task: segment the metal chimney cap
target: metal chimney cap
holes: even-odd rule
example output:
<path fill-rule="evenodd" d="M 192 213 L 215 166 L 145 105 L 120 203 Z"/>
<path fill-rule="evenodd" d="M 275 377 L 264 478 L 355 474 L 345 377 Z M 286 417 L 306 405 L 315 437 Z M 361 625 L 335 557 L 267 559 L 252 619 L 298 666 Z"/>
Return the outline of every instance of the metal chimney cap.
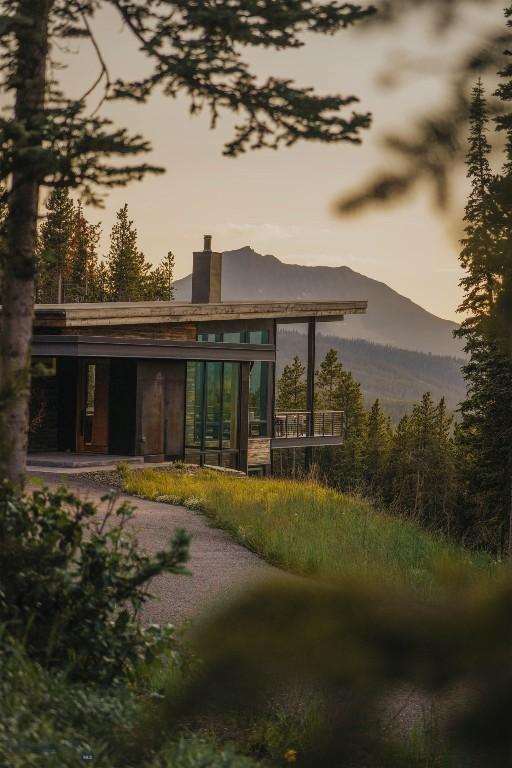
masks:
<path fill-rule="evenodd" d="M 204 251 L 211 251 L 212 247 L 212 236 L 210 235 L 204 235 Z"/>

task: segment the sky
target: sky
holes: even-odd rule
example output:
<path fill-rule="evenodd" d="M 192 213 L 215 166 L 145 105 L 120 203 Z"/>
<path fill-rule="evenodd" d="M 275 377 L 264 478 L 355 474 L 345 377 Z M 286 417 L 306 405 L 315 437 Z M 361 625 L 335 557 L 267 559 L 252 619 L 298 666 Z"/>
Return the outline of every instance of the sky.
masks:
<path fill-rule="evenodd" d="M 229 250 L 249 245 L 262 254 L 272 254 L 286 262 L 307 265 L 346 266 L 385 283 L 438 316 L 455 320 L 460 297 L 456 233 L 464 201 L 464 172 L 462 168 L 456 220 L 448 221 L 435 211 L 428 195 L 421 192 L 392 208 L 373 210 L 353 219 L 339 219 L 333 212 L 333 203 L 342 192 L 354 188 L 384 163 L 380 140 L 386 130 L 403 130 L 419 112 L 441 102 L 448 91 L 442 77 L 425 69 L 404 75 L 402 87 L 391 90 L 383 88 L 378 79 L 399 52 L 447 57 L 460 50 L 496 20 L 487 7 L 479 20 L 477 12 L 469 27 L 436 41 L 434 52 L 425 16 L 419 13 L 388 32 L 363 33 L 350 29 L 334 37 L 308 36 L 304 49 L 281 53 L 264 51 L 249 56 L 257 74 L 291 76 L 301 85 L 312 85 L 320 91 L 359 95 L 361 110 L 373 113 L 374 123 L 359 146 L 302 143 L 288 149 L 255 151 L 234 159 L 222 156 L 223 143 L 232 137 L 233 116 L 224 117 L 215 131 L 210 131 L 208 115 L 189 116 L 187 98 L 169 99 L 157 92 L 145 106 L 124 102 L 105 105 L 101 113 L 152 141 L 153 153 L 145 159 L 166 168 L 166 172 L 109 192 L 103 210 L 88 209 L 89 220 L 103 223 L 102 253 L 108 249 L 108 235 L 117 211 L 125 202 L 138 230 L 140 245 L 149 261 L 156 263 L 171 249 L 176 257 L 176 278 L 190 273 L 193 251 L 202 249 L 202 234 L 212 234 L 215 250 Z M 95 18 L 94 30 L 112 74 L 135 78 L 146 64 L 118 17 L 111 10 Z M 60 75 L 67 91 L 75 95 L 85 91 L 99 70 L 93 50 L 84 43 L 60 57 L 68 66 Z M 92 95 L 91 104 L 102 94 Z"/>

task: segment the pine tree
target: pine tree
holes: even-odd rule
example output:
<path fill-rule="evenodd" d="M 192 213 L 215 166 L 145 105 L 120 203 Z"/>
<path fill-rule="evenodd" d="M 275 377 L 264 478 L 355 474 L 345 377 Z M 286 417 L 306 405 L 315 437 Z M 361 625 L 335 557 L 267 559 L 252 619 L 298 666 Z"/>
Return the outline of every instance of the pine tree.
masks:
<path fill-rule="evenodd" d="M 128 218 L 128 207 L 126 203 L 117 213 L 117 219 L 112 229 L 110 241 L 110 248 L 106 263 L 107 273 L 107 296 L 109 301 L 127 302 L 146 300 L 148 277 L 150 271 L 150 266 L 146 261 L 143 253 L 139 250 L 137 241 L 138 237 L 133 221 Z"/>
<path fill-rule="evenodd" d="M 173 282 L 174 270 L 174 255 L 170 250 L 166 257 L 161 261 L 159 265 L 150 271 L 147 280 L 147 301 L 172 301 L 174 298 L 174 286 Z"/>
<path fill-rule="evenodd" d="M 338 361 L 337 351 L 331 348 L 327 353 L 316 375 L 316 399 L 318 408 L 329 410 L 336 410 L 336 394 L 342 374 L 343 368 L 342 364 Z"/>
<path fill-rule="evenodd" d="M 343 412 L 344 430 L 344 439 L 342 446 L 322 449 L 317 452 L 317 460 L 321 472 L 329 483 L 345 490 L 355 489 L 363 482 L 363 459 L 366 430 L 366 414 L 360 384 L 355 381 L 351 372 L 345 370 L 333 355 L 328 353 L 327 363 L 324 367 L 320 366 L 319 377 L 321 373 L 323 385 L 320 389 L 321 397 L 327 395 L 329 399 L 324 399 L 325 407 L 329 404 L 330 409 Z"/>
<path fill-rule="evenodd" d="M 389 467 L 391 444 L 393 433 L 389 417 L 384 414 L 381 408 L 378 398 L 372 406 L 367 417 L 367 428 L 363 448 L 363 470 L 364 482 L 371 495 L 386 501 L 389 497 Z"/>
<path fill-rule="evenodd" d="M 494 197 L 491 193 L 493 178 L 489 162 L 491 147 L 487 137 L 489 117 L 482 83 L 479 79 L 473 89 L 470 116 L 469 146 L 466 160 L 468 177 L 471 183 L 471 189 L 465 211 L 465 233 L 460 254 L 460 263 L 466 273 L 459 283 L 464 290 L 464 298 L 459 308 L 459 312 L 468 314 L 457 333 L 469 343 L 476 332 L 483 330 L 482 321 L 490 316 L 494 301 L 497 279 L 493 271 L 495 265 L 497 208 Z"/>
<path fill-rule="evenodd" d="M 512 212 L 511 208 L 512 194 L 512 112 L 509 105 L 512 100 L 512 64 L 510 60 L 512 51 L 507 49 L 504 54 L 509 59 L 499 74 L 503 81 L 498 87 L 495 94 L 503 103 L 503 112 L 495 119 L 496 131 L 505 133 L 505 161 L 502 172 L 494 181 L 492 193 L 499 205 L 497 223 L 500 233 L 495 250 L 495 266 L 498 278 L 498 288 L 492 310 L 488 333 L 493 343 L 498 343 L 512 360 Z M 505 12 L 508 28 L 512 29 L 512 3 Z"/>
<path fill-rule="evenodd" d="M 425 393 L 420 402 L 414 405 L 411 414 L 403 417 L 394 433 L 390 457 L 391 497 L 390 502 L 398 513 L 410 516 L 431 529 L 450 533 L 454 503 L 455 470 L 454 447 L 452 432 L 452 416 L 448 414 L 443 398 L 435 406 L 430 393 Z"/>
<path fill-rule="evenodd" d="M 37 251 L 38 267 L 38 277 L 36 295 L 37 301 L 41 303 L 60 303 L 66 300 L 65 289 L 65 284 L 69 263 L 70 248 L 73 235 L 74 219 L 74 204 L 66 187 L 58 187 L 51 192 L 46 203 L 46 218 L 40 226 Z"/>
<path fill-rule="evenodd" d="M 460 490 L 456 527 L 469 540 L 500 548 L 507 537 L 512 542 L 509 530 L 512 519 L 510 505 L 512 458 L 510 449 L 512 433 L 512 363 L 500 340 L 501 331 L 493 338 L 496 331 L 496 306 L 506 281 L 504 270 L 507 237 L 506 174 L 511 172 L 512 142 L 507 146 L 507 161 L 504 178 L 493 179 L 488 160 L 490 146 L 487 138 L 488 118 L 482 86 L 479 82 L 474 89 L 468 157 L 468 175 L 472 183 L 465 218 L 466 226 L 460 261 L 466 272 L 461 284 L 466 292 L 459 311 L 467 314 L 458 333 L 464 340 L 469 359 L 462 369 L 468 386 L 468 396 L 460 407 L 461 423 L 457 431 L 457 461 Z M 499 127 L 504 130 L 512 124 L 504 118 Z"/>
<path fill-rule="evenodd" d="M 292 363 L 284 366 L 282 374 L 277 383 L 277 390 L 276 407 L 282 411 L 303 411 L 306 407 L 306 381 L 305 377 L 306 371 L 305 367 L 298 356 L 295 356 Z"/>
<path fill-rule="evenodd" d="M 98 262 L 97 249 L 100 236 L 100 225 L 90 224 L 85 217 L 82 205 L 79 201 L 74 209 L 73 224 L 73 232 L 70 244 L 68 263 L 66 274 L 66 300 L 73 302 L 93 302 L 101 300 L 101 291 L 98 278 Z"/>

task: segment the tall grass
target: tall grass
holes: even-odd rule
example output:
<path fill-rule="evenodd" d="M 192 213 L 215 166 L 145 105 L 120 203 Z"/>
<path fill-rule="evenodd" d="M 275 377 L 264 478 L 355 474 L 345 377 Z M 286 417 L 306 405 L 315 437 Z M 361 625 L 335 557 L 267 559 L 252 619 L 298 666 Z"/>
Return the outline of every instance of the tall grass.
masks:
<path fill-rule="evenodd" d="M 455 571 L 460 578 L 471 579 L 492 572 L 494 565 L 490 557 L 470 552 L 422 530 L 414 523 L 380 513 L 366 500 L 326 488 L 315 482 L 233 477 L 206 470 L 195 473 L 147 470 L 128 473 L 125 479 L 126 491 L 151 499 L 159 499 L 200 509 L 218 526 L 224 528 L 237 540 L 273 563 L 296 574 L 325 578 L 344 576 L 384 580 L 390 584 L 408 586 L 428 594 L 442 582 L 444 573 Z"/>

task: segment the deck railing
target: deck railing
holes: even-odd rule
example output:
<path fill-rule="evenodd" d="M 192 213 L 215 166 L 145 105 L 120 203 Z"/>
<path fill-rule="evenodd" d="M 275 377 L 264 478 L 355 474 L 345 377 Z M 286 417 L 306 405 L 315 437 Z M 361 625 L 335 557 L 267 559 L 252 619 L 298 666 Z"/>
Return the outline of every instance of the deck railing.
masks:
<path fill-rule="evenodd" d="M 342 437 L 344 432 L 344 411 L 315 411 L 313 415 L 308 411 L 280 411 L 275 414 L 274 421 L 274 437 L 280 438 L 323 437 Z"/>

